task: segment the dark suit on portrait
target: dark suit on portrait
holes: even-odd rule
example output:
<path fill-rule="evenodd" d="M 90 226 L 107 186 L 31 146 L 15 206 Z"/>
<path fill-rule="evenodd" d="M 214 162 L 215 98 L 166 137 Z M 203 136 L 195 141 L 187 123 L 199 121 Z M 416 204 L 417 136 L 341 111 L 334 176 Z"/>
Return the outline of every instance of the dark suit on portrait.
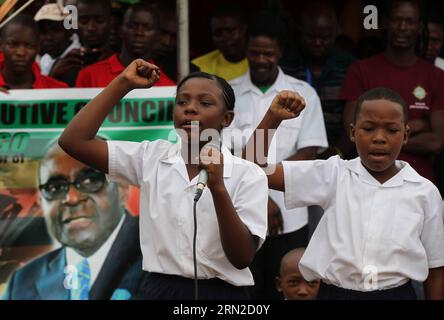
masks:
<path fill-rule="evenodd" d="M 139 233 L 139 219 L 131 216 L 127 213 L 121 228 L 117 236 L 89 293 L 89 300 L 107 300 L 119 293 L 128 293 L 133 297 L 138 291 L 143 276 L 142 265 L 142 255 L 140 250 Z M 64 270 L 66 263 L 66 251 L 63 247 L 46 254 L 29 263 L 14 273 L 10 279 L 3 297 L 4 300 L 69 300 L 70 292 L 64 286 L 65 275 Z"/>

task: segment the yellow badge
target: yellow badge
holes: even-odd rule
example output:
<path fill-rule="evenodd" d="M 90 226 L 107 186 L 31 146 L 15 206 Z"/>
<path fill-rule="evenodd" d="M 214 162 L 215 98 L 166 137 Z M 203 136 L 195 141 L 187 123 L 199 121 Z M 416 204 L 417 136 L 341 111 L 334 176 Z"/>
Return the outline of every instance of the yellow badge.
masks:
<path fill-rule="evenodd" d="M 427 96 L 427 92 L 426 91 L 423 87 L 419 86 L 414 89 L 413 94 L 417 99 L 422 100 Z"/>

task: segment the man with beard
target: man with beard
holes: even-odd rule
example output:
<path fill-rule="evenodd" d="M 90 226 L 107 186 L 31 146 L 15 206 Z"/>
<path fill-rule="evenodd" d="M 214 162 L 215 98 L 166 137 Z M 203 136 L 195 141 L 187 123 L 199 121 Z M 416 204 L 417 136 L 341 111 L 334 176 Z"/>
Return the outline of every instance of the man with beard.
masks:
<path fill-rule="evenodd" d="M 63 246 L 36 259 L 14 273 L 9 280 L 3 299 L 8 300 L 80 300 L 129 299 L 137 292 L 142 275 L 141 254 L 139 244 L 138 219 L 130 216 L 124 207 L 128 191 L 128 187 L 107 182 L 105 175 L 75 160 L 66 154 L 57 144 L 53 144 L 42 160 L 39 173 L 41 205 L 49 231 Z"/>

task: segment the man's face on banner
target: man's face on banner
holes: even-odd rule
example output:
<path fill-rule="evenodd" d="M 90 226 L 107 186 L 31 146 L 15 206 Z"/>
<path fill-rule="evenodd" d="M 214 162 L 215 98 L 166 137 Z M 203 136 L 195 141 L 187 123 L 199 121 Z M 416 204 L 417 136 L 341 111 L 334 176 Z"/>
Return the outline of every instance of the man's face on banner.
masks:
<path fill-rule="evenodd" d="M 73 159 L 58 147 L 50 149 L 48 154 L 42 161 L 40 172 L 40 192 L 41 204 L 49 230 L 61 244 L 74 248 L 81 255 L 88 256 L 94 253 L 106 240 L 117 225 L 123 213 L 123 206 L 117 185 L 106 181 L 105 175 Z"/>

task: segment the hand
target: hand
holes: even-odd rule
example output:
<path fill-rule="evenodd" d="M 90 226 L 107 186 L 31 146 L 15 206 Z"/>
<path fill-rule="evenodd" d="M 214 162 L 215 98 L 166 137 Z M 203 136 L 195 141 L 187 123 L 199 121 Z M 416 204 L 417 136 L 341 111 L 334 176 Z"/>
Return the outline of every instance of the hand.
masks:
<path fill-rule="evenodd" d="M 273 100 L 271 104 L 269 109 L 272 115 L 279 120 L 283 120 L 295 118 L 299 116 L 299 115 L 305 107 L 305 102 L 304 98 L 300 96 L 297 92 L 289 91 L 280 91 Z"/>
<path fill-rule="evenodd" d="M 207 187 L 211 190 L 218 188 L 224 188 L 223 177 L 223 154 L 216 149 L 210 146 L 204 146 L 200 152 L 199 164 L 198 169 L 201 170 L 203 169 L 207 171 L 208 175 Z"/>
<path fill-rule="evenodd" d="M 268 198 L 268 236 L 273 237 L 277 236 L 283 233 L 283 220 L 282 215 L 280 209 L 274 201 L 270 198 Z"/>
<path fill-rule="evenodd" d="M 316 159 L 321 159 L 326 160 L 333 156 L 339 155 L 341 158 L 345 158 L 344 157 L 342 153 L 338 148 L 333 146 L 330 146 L 321 153 L 317 155 Z"/>
<path fill-rule="evenodd" d="M 410 120 L 408 123 L 408 125 L 410 129 L 410 136 L 412 136 L 416 135 L 420 133 L 427 132 L 431 132 L 429 121 L 422 119 L 416 119 L 414 120 Z"/>
<path fill-rule="evenodd" d="M 78 69 L 80 70 L 83 66 L 84 60 L 83 62 L 83 57 L 84 53 L 83 49 L 72 49 L 67 55 L 60 59 L 56 61 L 51 69 L 49 76 L 54 78 L 59 79 L 68 73 L 71 69 Z"/>
<path fill-rule="evenodd" d="M 118 76 L 130 90 L 138 88 L 149 88 L 153 86 L 160 78 L 160 68 L 142 59 L 136 59 Z"/>

